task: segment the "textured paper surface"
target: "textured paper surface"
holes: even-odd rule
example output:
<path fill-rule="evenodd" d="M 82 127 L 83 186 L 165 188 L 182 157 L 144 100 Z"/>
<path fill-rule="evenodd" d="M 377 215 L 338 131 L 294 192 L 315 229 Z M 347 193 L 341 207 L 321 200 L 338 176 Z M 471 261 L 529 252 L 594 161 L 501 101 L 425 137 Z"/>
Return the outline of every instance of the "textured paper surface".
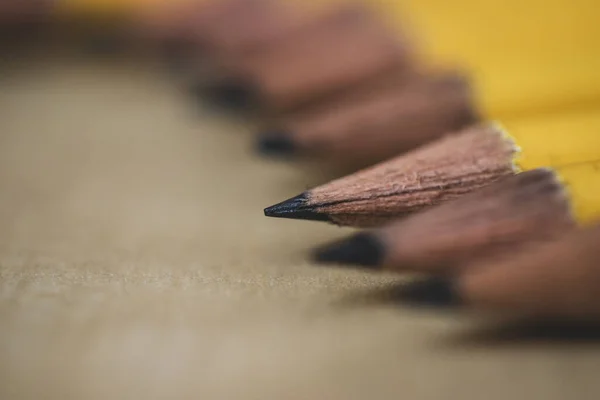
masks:
<path fill-rule="evenodd" d="M 63 60 L 16 64 L 9 71 L 3 70 L 0 94 L 0 399 L 440 399 L 597 399 L 600 354 L 595 343 L 537 343 L 474 340 L 484 322 L 475 317 L 431 310 L 417 310 L 383 301 L 369 303 L 367 299 L 399 281 L 399 277 L 317 268 L 306 261 L 306 249 L 350 232 L 324 224 L 266 219 L 261 209 L 323 181 L 324 177 L 290 165 L 261 161 L 249 152 L 251 138 L 249 126 L 192 106 L 176 85 L 154 70 L 133 64 Z"/>

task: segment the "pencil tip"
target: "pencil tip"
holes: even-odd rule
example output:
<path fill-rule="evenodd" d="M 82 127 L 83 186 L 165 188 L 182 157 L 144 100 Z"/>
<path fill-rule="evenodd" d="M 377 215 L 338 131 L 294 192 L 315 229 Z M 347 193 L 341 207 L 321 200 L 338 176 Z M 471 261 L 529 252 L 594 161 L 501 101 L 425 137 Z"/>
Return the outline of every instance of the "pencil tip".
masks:
<path fill-rule="evenodd" d="M 204 91 L 209 101 L 211 101 L 219 106 L 237 110 L 241 110 L 249 108 L 253 106 L 254 97 L 251 89 L 243 83 L 231 81 L 226 81 L 207 87 Z"/>
<path fill-rule="evenodd" d="M 299 195 L 269 207 L 264 210 L 265 216 L 278 218 L 297 219 L 319 221 L 329 221 L 328 216 L 315 210 L 315 208 L 309 204 L 309 197 L 307 193 L 303 193 Z"/>
<path fill-rule="evenodd" d="M 381 240 L 371 233 L 359 233 L 346 239 L 325 246 L 316 250 L 314 254 L 315 261 L 324 263 L 347 264 L 368 268 L 376 268 L 382 264 L 385 253 L 385 247 Z"/>
<path fill-rule="evenodd" d="M 291 135 L 284 131 L 269 131 L 259 134 L 256 144 L 256 151 L 260 154 L 266 156 L 286 156 L 295 155 L 297 148 Z"/>

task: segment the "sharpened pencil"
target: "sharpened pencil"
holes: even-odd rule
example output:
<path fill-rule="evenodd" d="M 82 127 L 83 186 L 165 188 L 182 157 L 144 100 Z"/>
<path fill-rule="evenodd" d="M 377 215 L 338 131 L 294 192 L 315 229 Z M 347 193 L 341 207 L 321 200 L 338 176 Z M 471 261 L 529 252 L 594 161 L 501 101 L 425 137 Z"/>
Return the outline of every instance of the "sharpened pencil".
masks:
<path fill-rule="evenodd" d="M 529 170 L 541 167 L 558 167 L 595 162 L 600 158 L 600 137 L 593 132 L 594 122 L 600 121 L 598 112 L 558 117 L 557 121 L 549 117 L 531 124 L 523 123 L 512 128 L 506 133 L 498 124 L 481 124 L 447 136 L 408 153 L 310 190 L 300 195 L 266 209 L 265 215 L 274 217 L 325 220 L 335 224 L 362 227 L 376 226 L 425 208 L 450 200 L 487 185 L 501 177 L 513 174 L 521 170 Z M 583 199 L 591 195 L 581 185 L 588 179 L 599 179 L 593 170 L 585 170 L 568 184 L 576 184 L 581 190 L 577 197 Z M 594 215 L 598 209 L 588 202 L 584 207 Z"/>
<path fill-rule="evenodd" d="M 512 141 L 497 126 L 483 125 L 467 129 L 457 134 L 446 137 L 407 154 L 308 191 L 294 198 L 265 209 L 265 215 L 272 217 L 328 221 L 338 225 L 364 227 L 377 226 L 390 220 L 457 197 L 487 185 L 492 182 L 515 173 L 514 157 L 518 150 Z"/>
<path fill-rule="evenodd" d="M 264 155 L 295 158 L 325 159 L 330 162 L 352 166 L 372 164 L 409 151 L 451 132 L 458 130 L 474 123 L 478 120 L 477 112 L 473 107 L 467 80 L 459 72 L 449 71 L 423 74 L 419 76 L 404 74 L 403 78 L 385 86 L 373 84 L 374 88 L 362 96 L 355 95 L 353 99 L 336 98 L 315 111 L 303 112 L 284 119 L 258 136 L 257 149 Z"/>
<path fill-rule="evenodd" d="M 259 109 L 267 113 L 277 113 L 297 109 L 339 91 L 395 69 L 407 68 L 413 64 L 412 50 L 407 41 L 388 29 L 380 18 L 365 7 L 357 4 L 345 4 L 325 13 L 317 24 L 311 24 L 311 28 L 290 36 L 275 46 L 271 46 L 258 54 L 245 58 L 224 59 L 221 68 L 227 78 L 211 86 L 208 91 L 218 98 L 221 91 L 242 93 L 249 108 Z"/>
<path fill-rule="evenodd" d="M 548 169 L 536 169 L 505 178 L 482 189 L 392 223 L 374 231 L 360 233 L 318 249 L 313 256 L 318 262 L 339 264 L 343 266 L 396 271 L 414 271 L 423 273 L 454 274 L 474 260 L 484 257 L 502 256 L 507 251 L 509 255 L 529 243 L 553 239 L 576 226 L 568 193 L 555 171 Z"/>

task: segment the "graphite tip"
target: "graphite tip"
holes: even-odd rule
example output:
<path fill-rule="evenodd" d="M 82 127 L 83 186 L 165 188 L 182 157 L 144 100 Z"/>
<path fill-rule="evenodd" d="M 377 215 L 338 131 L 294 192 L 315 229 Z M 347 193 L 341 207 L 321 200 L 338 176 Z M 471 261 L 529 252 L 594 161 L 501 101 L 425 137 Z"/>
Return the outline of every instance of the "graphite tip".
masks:
<path fill-rule="evenodd" d="M 244 83 L 232 81 L 225 81 L 206 88 L 205 93 L 208 99 L 208 100 L 221 107 L 236 110 L 243 110 L 253 107 L 255 99 L 254 94 L 250 87 Z"/>
<path fill-rule="evenodd" d="M 329 218 L 326 214 L 318 212 L 317 208 L 310 204 L 310 199 L 308 193 L 304 193 L 269 207 L 264 210 L 265 216 L 269 217 L 293 219 L 297 219 L 317 221 L 329 221 Z"/>
<path fill-rule="evenodd" d="M 256 152 L 262 155 L 272 157 L 282 157 L 294 155 L 297 151 L 297 147 L 291 135 L 284 131 L 276 130 L 260 133 L 256 143 Z"/>
<path fill-rule="evenodd" d="M 385 253 L 385 247 L 381 240 L 372 233 L 359 233 L 346 239 L 327 245 L 316 250 L 313 255 L 315 261 L 323 263 L 348 264 L 353 266 L 374 269 L 382 265 Z"/>

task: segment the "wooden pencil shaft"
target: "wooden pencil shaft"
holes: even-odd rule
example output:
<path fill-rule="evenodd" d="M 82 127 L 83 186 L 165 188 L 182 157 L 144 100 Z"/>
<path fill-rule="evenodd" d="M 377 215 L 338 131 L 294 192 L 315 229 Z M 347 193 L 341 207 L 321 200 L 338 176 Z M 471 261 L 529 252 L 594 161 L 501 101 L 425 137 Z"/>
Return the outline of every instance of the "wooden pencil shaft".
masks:
<path fill-rule="evenodd" d="M 501 178 L 515 173 L 513 159 L 517 149 L 502 131 L 491 125 L 478 125 L 433 142 L 407 154 L 321 186 L 308 192 L 309 202 L 318 212 L 328 215 L 331 221 L 335 224 L 362 227 L 377 226 L 394 219 L 458 197 L 483 187 Z"/>

